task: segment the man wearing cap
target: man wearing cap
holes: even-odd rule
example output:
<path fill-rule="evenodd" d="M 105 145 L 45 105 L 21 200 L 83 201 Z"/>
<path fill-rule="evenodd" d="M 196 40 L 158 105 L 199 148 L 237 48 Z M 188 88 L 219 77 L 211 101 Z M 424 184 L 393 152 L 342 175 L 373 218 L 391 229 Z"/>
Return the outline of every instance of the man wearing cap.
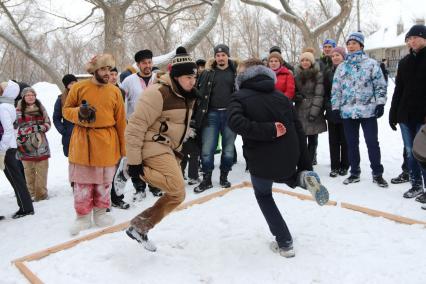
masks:
<path fill-rule="evenodd" d="M 63 117 L 74 124 L 69 151 L 69 173 L 70 181 L 74 183 L 74 202 L 77 218 L 70 231 L 74 235 L 91 226 L 92 211 L 95 224 L 100 227 L 107 226 L 113 224 L 113 218 L 106 213 L 106 209 L 110 207 L 110 190 L 117 163 L 126 154 L 124 138 L 124 132 L 126 125 L 124 106 L 120 90 L 108 82 L 111 68 L 115 67 L 115 61 L 112 55 L 108 54 L 95 55 L 86 66 L 87 73 L 94 74 L 92 78 L 75 83 L 69 93 L 63 109 Z"/>
<path fill-rule="evenodd" d="M 135 105 L 140 95 L 142 95 L 145 89 L 154 83 L 156 75 L 152 73 L 153 64 L 152 60 L 153 54 L 151 50 L 145 49 L 137 52 L 134 57 L 136 64 L 140 71 L 129 76 L 125 78 L 121 85 L 126 94 L 126 118 L 128 119 L 134 111 Z M 146 183 L 138 177 L 132 178 L 132 182 L 134 187 L 136 191 L 133 198 L 134 201 L 140 201 L 146 197 L 145 189 L 146 187 Z M 155 197 L 161 195 L 161 191 L 150 186 L 150 190 Z"/>
<path fill-rule="evenodd" d="M 426 170 L 422 168 L 412 155 L 413 144 L 414 138 L 421 127 L 426 121 L 426 27 L 423 25 L 415 25 L 407 32 L 406 39 L 410 48 L 410 53 L 400 60 L 397 73 L 394 92 L 389 115 L 389 123 L 392 129 L 396 131 L 396 125 L 399 124 L 407 158 L 407 163 L 410 175 L 411 189 L 404 193 L 402 197 L 409 198 L 417 197 L 415 200 L 426 204 L 426 194 L 423 187 L 426 182 Z"/>
<path fill-rule="evenodd" d="M 227 107 L 230 101 L 231 96 L 235 89 L 234 83 L 236 75 L 236 65 L 230 58 L 229 47 L 224 44 L 218 44 L 214 49 L 214 60 L 211 65 L 207 67 L 198 81 L 198 88 L 200 92 L 201 99 L 197 104 L 197 109 L 195 115 L 195 127 L 201 135 L 202 142 L 201 153 L 201 157 L 203 176 L 203 180 L 198 186 L 194 188 L 194 192 L 199 193 L 213 187 L 211 179 L 214 166 L 214 155 L 218 141 L 219 133 L 222 138 L 222 149 L 220 169 L 220 185 L 226 188 L 232 186 L 228 180 L 228 174 L 231 170 L 234 162 L 234 143 L 237 135 L 227 126 Z"/>
<path fill-rule="evenodd" d="M 388 183 L 382 177 L 384 169 L 381 163 L 381 155 L 378 138 L 378 128 L 377 119 L 383 115 L 386 101 L 386 92 L 387 86 L 383 74 L 377 61 L 368 57 L 363 51 L 364 45 L 364 37 L 362 33 L 358 32 L 353 32 L 349 37 L 346 42 L 348 53 L 346 60 L 337 67 L 333 80 L 331 97 L 332 113 L 336 120 L 342 119 L 346 139 L 348 147 L 349 160 L 351 168 L 349 177 L 344 180 L 344 184 L 359 182 L 361 172 L 360 163 L 359 140 L 359 127 L 362 127 L 369 155 L 370 165 L 372 170 L 373 182 L 382 187 L 388 187 Z"/>
<path fill-rule="evenodd" d="M 333 66 L 333 63 L 331 59 L 331 55 L 333 50 L 336 46 L 336 42 L 332 39 L 326 39 L 323 44 L 321 57 L 319 58 L 320 70 L 322 72 L 326 71 L 325 70 L 325 69 L 330 68 L 330 70 Z"/>
<path fill-rule="evenodd" d="M 128 172 L 131 177 L 141 176 L 146 182 L 162 189 L 164 193 L 152 207 L 148 208 L 131 220 L 130 225 L 126 232 L 128 236 L 143 244 L 147 250 L 156 250 L 153 246 L 147 242 L 147 233 L 167 215 L 177 207 L 185 199 L 185 184 L 180 165 L 180 152 L 183 141 L 188 134 L 191 115 L 197 93 L 195 88 L 197 69 L 195 62 L 182 46 L 176 50 L 176 56 L 172 59 L 170 74 L 164 74 L 158 78 L 158 82 L 147 88 L 142 96 L 138 98 L 133 114 L 129 118 L 126 130 L 126 144 L 128 151 Z"/>
<path fill-rule="evenodd" d="M 72 85 L 78 81 L 76 77 L 72 74 L 66 74 L 62 79 L 65 89 L 64 93 L 58 96 L 54 106 L 53 118 L 53 122 L 57 131 L 61 134 L 62 138 L 63 151 L 65 156 L 68 157 L 69 147 L 71 136 L 73 129 L 74 125 L 69 121 L 63 118 L 63 114 L 62 113 L 64 105 L 70 89 Z"/>

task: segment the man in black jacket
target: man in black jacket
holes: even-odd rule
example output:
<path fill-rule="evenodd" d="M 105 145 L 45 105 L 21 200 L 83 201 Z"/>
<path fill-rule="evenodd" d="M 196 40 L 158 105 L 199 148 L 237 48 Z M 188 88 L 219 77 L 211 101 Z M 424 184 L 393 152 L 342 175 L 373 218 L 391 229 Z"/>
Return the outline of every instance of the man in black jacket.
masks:
<path fill-rule="evenodd" d="M 257 202 L 267 222 L 271 232 L 277 240 L 271 244 L 271 249 L 285 257 L 294 257 L 292 237 L 282 216 L 274 201 L 272 194 L 272 182 L 281 182 L 293 187 L 297 185 L 308 189 L 313 195 L 319 205 L 325 204 L 329 197 L 327 189 L 320 183 L 318 175 L 313 173 L 305 142 L 305 136 L 300 123 L 296 118 L 293 105 L 286 96 L 275 90 L 275 73 L 270 69 L 264 66 L 259 59 L 251 59 L 244 61 L 239 69 L 236 81 L 239 89 L 233 96 L 228 108 L 228 124 L 231 129 L 242 136 L 244 144 L 243 148 L 251 178 Z"/>
<path fill-rule="evenodd" d="M 418 197 L 415 200 L 426 204 L 426 195 L 423 191 L 423 183 L 426 182 L 426 171 L 422 169 L 413 156 L 412 151 L 414 137 L 426 120 L 426 27 L 423 25 L 414 25 L 406 35 L 406 39 L 410 48 L 410 53 L 399 62 L 395 84 L 395 88 L 389 116 L 389 122 L 392 129 L 396 130 L 397 122 L 400 126 L 407 158 L 409 171 L 410 171 L 410 180 L 412 188 L 405 192 L 403 197 L 408 198 Z"/>
<path fill-rule="evenodd" d="M 219 133 L 222 137 L 222 152 L 220 170 L 220 185 L 225 188 L 231 187 L 231 183 L 228 180 L 228 174 L 231 170 L 234 162 L 234 143 L 237 135 L 227 126 L 227 107 L 234 91 L 234 82 L 236 74 L 236 67 L 233 61 L 229 60 L 229 47 L 223 44 L 219 44 L 214 49 L 215 58 L 212 66 L 208 66 L 203 72 L 200 77 L 197 84 L 201 98 L 197 103 L 195 115 L 195 127 L 201 134 L 201 157 L 203 176 L 203 180 L 198 186 L 194 188 L 194 193 L 200 193 L 212 187 L 212 183 L 211 178 L 214 167 L 214 155 L 218 141 Z"/>

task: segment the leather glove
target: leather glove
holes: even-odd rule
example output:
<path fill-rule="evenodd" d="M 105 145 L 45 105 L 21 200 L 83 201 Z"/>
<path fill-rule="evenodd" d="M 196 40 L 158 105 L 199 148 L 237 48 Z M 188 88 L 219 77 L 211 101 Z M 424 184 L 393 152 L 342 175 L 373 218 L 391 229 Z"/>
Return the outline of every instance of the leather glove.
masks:
<path fill-rule="evenodd" d="M 0 152 L 0 170 L 4 170 L 5 168 L 5 157 L 6 153 L 4 152 Z"/>
<path fill-rule="evenodd" d="M 389 124 L 392 130 L 397 131 L 397 128 L 396 127 L 397 123 L 391 122 L 393 121 L 389 121 Z"/>
<path fill-rule="evenodd" d="M 81 122 L 85 122 L 90 123 L 95 121 L 96 119 L 96 109 L 88 104 L 86 100 L 83 100 L 81 105 L 79 109 L 78 115 L 80 123 Z"/>
<path fill-rule="evenodd" d="M 143 167 L 143 163 L 136 165 L 128 165 L 128 173 L 130 177 L 135 178 L 140 178 L 140 176 L 144 176 Z"/>
<path fill-rule="evenodd" d="M 375 115 L 377 118 L 381 118 L 379 117 L 383 116 L 384 112 L 384 105 L 377 105 L 375 111 Z"/>

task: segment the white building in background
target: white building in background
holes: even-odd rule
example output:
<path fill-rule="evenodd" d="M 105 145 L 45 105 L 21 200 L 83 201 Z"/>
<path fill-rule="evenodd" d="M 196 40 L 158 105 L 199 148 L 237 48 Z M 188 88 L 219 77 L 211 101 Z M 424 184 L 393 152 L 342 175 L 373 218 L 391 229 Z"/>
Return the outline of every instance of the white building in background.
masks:
<path fill-rule="evenodd" d="M 380 62 L 383 59 L 387 59 L 387 67 L 392 76 L 395 74 L 399 60 L 407 54 L 408 54 L 409 50 L 406 45 L 405 40 L 405 36 L 412 25 L 406 27 L 401 21 L 396 25 L 387 27 L 383 27 L 374 33 L 365 38 L 365 51 L 370 57 L 375 59 Z M 425 24 L 425 19 L 418 19 L 412 24 Z"/>

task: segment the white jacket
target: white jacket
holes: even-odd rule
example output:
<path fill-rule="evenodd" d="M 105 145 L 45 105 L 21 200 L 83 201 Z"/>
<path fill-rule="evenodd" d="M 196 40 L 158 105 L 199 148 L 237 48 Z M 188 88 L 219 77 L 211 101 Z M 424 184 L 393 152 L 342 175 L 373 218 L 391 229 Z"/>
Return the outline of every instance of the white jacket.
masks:
<path fill-rule="evenodd" d="M 16 119 L 16 110 L 13 103 L 14 99 L 18 96 L 19 92 L 19 85 L 12 81 L 8 81 L 8 84 L 4 91 L 2 97 L 4 98 L 0 101 L 6 101 L 6 98 L 8 98 L 10 102 L 0 102 L 0 121 L 3 128 L 4 132 L 0 141 L 0 152 L 6 152 L 10 148 L 17 148 L 16 137 L 16 133 L 13 124 Z"/>
<path fill-rule="evenodd" d="M 127 120 L 134 111 L 134 109 L 139 97 L 144 91 L 147 87 L 153 84 L 156 78 L 156 74 L 152 72 L 152 75 L 147 86 L 143 79 L 139 77 L 138 73 L 135 73 L 125 78 L 120 87 L 125 91 L 126 101 L 126 116 Z"/>

